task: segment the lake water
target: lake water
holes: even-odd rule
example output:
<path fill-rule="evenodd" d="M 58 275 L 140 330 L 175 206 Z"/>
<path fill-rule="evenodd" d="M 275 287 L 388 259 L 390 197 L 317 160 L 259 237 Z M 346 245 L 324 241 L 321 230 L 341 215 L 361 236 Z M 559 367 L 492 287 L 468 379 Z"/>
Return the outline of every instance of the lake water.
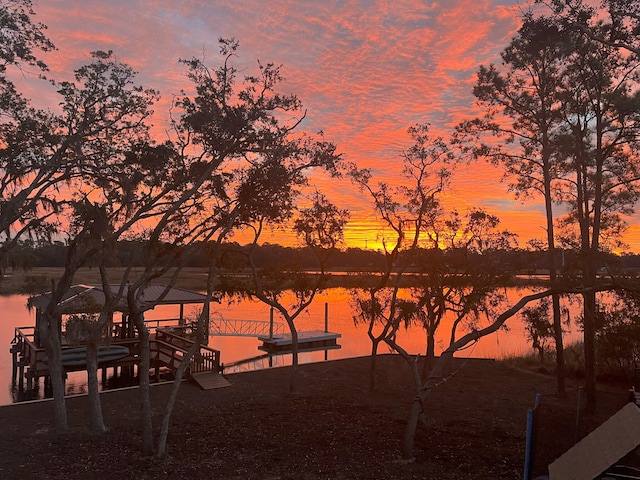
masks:
<path fill-rule="evenodd" d="M 342 334 L 338 342 L 341 348 L 326 351 L 304 352 L 299 355 L 300 363 L 305 363 L 369 355 L 371 346 L 365 325 L 354 325 L 349 290 L 336 288 L 318 295 L 310 308 L 298 317 L 296 324 L 299 331 L 310 330 L 325 330 L 325 304 L 328 304 L 329 318 L 329 331 Z M 0 405 L 12 403 L 11 380 L 12 358 L 9 350 L 15 327 L 35 325 L 34 313 L 26 309 L 27 296 L 23 295 L 0 296 L 0 346 Z M 266 357 L 264 352 L 257 348 L 262 344 L 256 337 L 215 336 L 209 339 L 209 346 L 221 351 L 221 360 L 226 366 L 225 373 L 274 366 L 291 365 L 291 354 Z M 508 330 L 503 330 L 482 339 L 472 347 L 458 354 L 462 356 L 490 358 L 501 358 L 530 352 L 531 348 L 520 320 L 515 317 L 507 322 Z M 213 304 L 212 318 L 220 316 L 227 319 L 269 320 L 269 307 L 259 302 L 250 301 L 228 304 Z M 412 354 L 424 354 L 426 341 L 423 331 L 418 327 L 407 330 L 402 329 L 398 335 L 398 343 Z M 71 375 L 67 384 L 69 394 L 86 392 L 86 373 L 80 372 Z M 147 319 L 174 318 L 178 316 L 178 308 L 162 306 L 145 314 Z M 448 345 L 448 326 L 445 321 L 441 326 L 436 339 L 436 355 Z M 524 292 L 513 289 L 508 292 L 510 301 L 515 302 Z M 574 331 L 568 332 L 566 341 L 580 336 L 575 326 Z M 196 314 L 196 309 L 185 306 L 186 316 Z M 379 353 L 389 353 L 388 347 L 381 345 Z M 240 361 L 237 367 L 227 367 Z M 276 315 L 275 322 L 282 321 Z"/>

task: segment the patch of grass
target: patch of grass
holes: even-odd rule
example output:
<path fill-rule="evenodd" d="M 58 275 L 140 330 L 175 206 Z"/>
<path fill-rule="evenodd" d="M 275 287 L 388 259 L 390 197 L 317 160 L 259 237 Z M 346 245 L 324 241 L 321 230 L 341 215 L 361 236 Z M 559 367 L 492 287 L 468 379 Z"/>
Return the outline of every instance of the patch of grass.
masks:
<path fill-rule="evenodd" d="M 531 352 L 519 354 L 515 353 L 507 355 L 498 361 L 505 365 L 514 368 L 518 368 L 533 371 L 544 367 L 545 369 L 549 363 L 548 359 L 541 363 L 539 356 L 534 353 Z"/>
<path fill-rule="evenodd" d="M 500 362 L 508 366 L 546 374 L 556 374 L 556 354 L 555 350 L 545 352 L 542 362 L 538 353 L 531 352 L 520 354 L 514 354 L 505 356 Z M 582 378 L 584 375 L 584 350 L 582 342 L 575 342 L 564 346 L 564 351 L 566 376 L 573 378 Z"/>
<path fill-rule="evenodd" d="M 50 278 L 45 275 L 25 275 L 23 285 L 25 293 L 32 295 L 47 292 L 51 287 L 51 282 Z"/>

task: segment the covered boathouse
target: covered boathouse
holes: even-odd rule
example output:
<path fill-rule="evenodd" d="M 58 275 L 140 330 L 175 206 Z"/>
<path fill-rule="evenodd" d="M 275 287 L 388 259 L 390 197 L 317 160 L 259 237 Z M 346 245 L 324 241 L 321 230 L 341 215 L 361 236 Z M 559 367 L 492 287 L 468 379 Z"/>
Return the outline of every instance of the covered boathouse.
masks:
<path fill-rule="evenodd" d="M 200 293 L 178 288 L 168 288 L 163 285 L 150 285 L 143 290 L 141 298 L 148 311 L 159 305 L 179 305 L 179 317 L 145 321 L 150 330 L 150 343 L 151 365 L 157 377 L 161 369 L 176 370 L 189 348 L 193 345 L 195 336 L 193 326 L 184 315 L 184 306 L 188 304 L 200 304 L 204 306 L 207 297 Z M 51 298 L 51 292 L 29 298 L 27 306 L 35 312 L 35 326 L 15 327 L 15 334 L 11 346 L 13 368 L 12 373 L 12 384 L 21 398 L 32 398 L 34 389 L 38 388 L 40 379 L 43 379 L 46 396 L 50 382 L 47 356 L 40 338 L 39 327 L 45 310 Z M 86 371 L 86 349 L 74 328 L 73 317 L 99 312 L 106 300 L 102 285 L 76 285 L 71 287 L 60 302 L 62 358 L 65 372 Z M 134 369 L 140 365 L 140 342 L 124 300 L 115 309 L 121 318 L 112 318 L 103 335 L 105 339 L 98 352 L 98 366 L 102 371 L 102 382 L 106 383 L 108 369 L 113 369 L 114 378 L 122 374 L 133 377 Z M 201 345 L 199 353 L 193 358 L 187 371 L 188 375 L 217 374 L 220 370 L 220 351 Z M 114 285 L 112 291 L 114 297 L 121 285 Z"/>

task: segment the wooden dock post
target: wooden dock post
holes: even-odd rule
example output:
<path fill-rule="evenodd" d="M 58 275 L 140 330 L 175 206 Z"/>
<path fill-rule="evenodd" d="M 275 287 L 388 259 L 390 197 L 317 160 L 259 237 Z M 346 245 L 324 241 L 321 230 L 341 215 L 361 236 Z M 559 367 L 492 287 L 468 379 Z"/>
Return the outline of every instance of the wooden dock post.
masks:
<path fill-rule="evenodd" d="M 27 384 L 27 388 L 26 390 L 27 392 L 31 392 L 34 388 L 34 378 L 37 385 L 38 380 L 38 377 L 36 377 L 33 371 L 29 370 L 26 373 Z"/>
<path fill-rule="evenodd" d="M 328 302 L 325 302 L 325 333 L 329 333 L 328 325 L 329 321 L 328 306 Z M 327 361 L 328 359 L 328 350 L 324 350 L 324 360 Z"/>
<path fill-rule="evenodd" d="M 275 308 L 271 307 L 270 312 L 270 318 L 269 335 L 269 339 L 272 340 L 273 338 L 274 317 L 274 309 Z"/>
<path fill-rule="evenodd" d="M 18 344 L 13 344 L 10 350 L 12 354 L 12 385 L 14 385 L 15 387 L 17 377 L 18 369 L 18 354 L 19 348 Z"/>
<path fill-rule="evenodd" d="M 328 325 L 329 321 L 328 310 L 328 302 L 325 302 L 325 332 L 329 332 Z"/>
<path fill-rule="evenodd" d="M 19 369 L 18 384 L 19 390 L 22 392 L 24 389 L 24 363 L 21 359 L 18 364 Z"/>

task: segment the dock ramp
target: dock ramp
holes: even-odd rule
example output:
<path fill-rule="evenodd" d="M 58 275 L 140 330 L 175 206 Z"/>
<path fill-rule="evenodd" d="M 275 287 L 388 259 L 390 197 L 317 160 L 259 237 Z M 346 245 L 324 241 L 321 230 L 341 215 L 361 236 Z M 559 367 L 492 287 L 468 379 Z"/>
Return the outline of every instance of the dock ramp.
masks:
<path fill-rule="evenodd" d="M 193 380 L 203 389 L 206 390 L 231 386 L 231 384 L 220 374 L 216 372 L 204 372 L 200 373 L 196 373 L 192 375 Z"/>

